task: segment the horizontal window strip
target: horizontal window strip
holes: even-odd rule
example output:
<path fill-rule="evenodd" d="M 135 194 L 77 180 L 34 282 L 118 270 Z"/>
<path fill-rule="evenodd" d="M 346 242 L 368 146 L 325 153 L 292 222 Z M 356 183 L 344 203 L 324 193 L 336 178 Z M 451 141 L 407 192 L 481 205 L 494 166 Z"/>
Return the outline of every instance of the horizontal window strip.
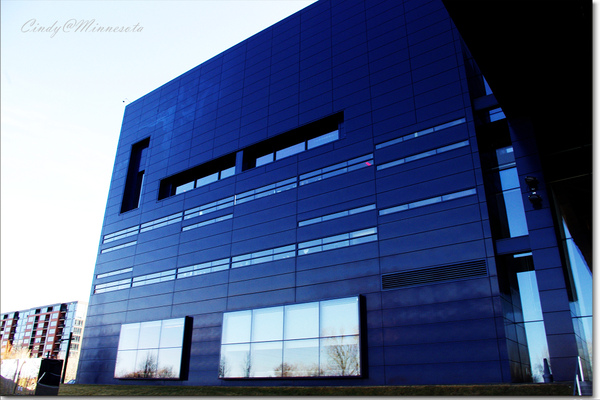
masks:
<path fill-rule="evenodd" d="M 176 275 L 176 269 L 172 269 L 170 270 L 134 277 L 132 283 L 132 287 L 142 286 L 162 282 L 174 280 Z"/>
<path fill-rule="evenodd" d="M 388 208 L 380 210 L 379 215 L 381 216 L 407 210 L 425 206 L 437 203 L 443 202 L 460 198 L 476 194 L 476 188 L 461 191 L 443 195 L 408 203 L 403 204 Z"/>
<path fill-rule="evenodd" d="M 329 214 L 322 216 L 298 222 L 299 227 L 305 226 L 326 221 L 344 217 L 376 209 L 376 204 L 371 204 L 369 205 L 360 207 L 335 213 Z"/>
<path fill-rule="evenodd" d="M 465 140 L 457 143 L 424 152 L 414 155 L 399 159 L 386 163 L 377 166 L 377 170 L 382 170 L 409 162 L 444 153 L 449 151 L 468 146 L 469 144 L 469 140 Z"/>
<path fill-rule="evenodd" d="M 182 231 L 186 231 L 205 226 L 230 219 L 234 218 L 233 217 L 233 214 L 228 214 L 223 216 L 208 220 L 202 222 L 187 226 L 182 227 Z"/>
<path fill-rule="evenodd" d="M 132 227 L 128 228 L 109 234 L 105 235 L 103 239 L 103 244 L 118 240 L 123 238 L 128 237 L 135 235 L 137 235 L 139 231 L 139 225 L 137 225 Z"/>
<path fill-rule="evenodd" d="M 108 248 L 101 250 L 101 254 L 102 254 L 117 250 L 132 246 L 138 243 L 136 242 L 138 241 L 134 241 L 126 243 L 120 245 Z"/>
<path fill-rule="evenodd" d="M 406 135 L 381 143 L 376 145 L 375 148 L 378 149 L 384 148 L 401 142 L 413 139 L 435 132 L 454 126 L 459 125 L 466 122 L 465 117 L 460 119 L 454 120 L 446 123 L 429 128 Z"/>
<path fill-rule="evenodd" d="M 115 281 L 107 283 L 95 285 L 94 294 L 104 293 L 107 292 L 130 288 L 132 279 L 126 279 Z"/>
<path fill-rule="evenodd" d="M 228 258 L 213 261 L 185 267 L 177 268 L 177 279 L 180 279 L 200 275 L 223 270 L 229 269 L 230 263 L 230 259 Z"/>
<path fill-rule="evenodd" d="M 126 268 L 109 272 L 100 274 L 97 275 L 96 278 L 99 279 L 117 275 L 125 273 L 128 273 L 133 271 L 133 268 L 131 267 L 127 268 Z"/>
<path fill-rule="evenodd" d="M 304 242 L 298 244 L 298 256 L 310 254 L 344 247 L 366 243 L 377 240 L 377 227 L 366 229 L 328 237 Z"/>
<path fill-rule="evenodd" d="M 141 224 L 140 233 L 142 233 L 154 229 L 166 226 L 174 223 L 181 222 L 183 214 L 184 213 L 180 212 L 175 214 L 164 217 L 151 221 Z"/>
<path fill-rule="evenodd" d="M 275 194 L 288 190 L 292 189 L 297 187 L 297 177 L 292 178 L 288 179 L 268 185 L 264 186 L 248 191 L 241 193 L 235 196 L 235 204 L 241 204 L 245 202 Z"/>
<path fill-rule="evenodd" d="M 243 267 L 266 262 L 275 261 L 292 257 L 295 257 L 296 244 L 289 245 L 265 250 L 257 252 L 234 256 L 232 260 L 231 268 Z"/>
<path fill-rule="evenodd" d="M 230 196 L 207 204 L 184 211 L 184 220 L 190 219 L 223 209 L 234 206 L 234 196 Z"/>
<path fill-rule="evenodd" d="M 331 177 L 356 170 L 364 167 L 368 167 L 374 165 L 373 154 L 369 154 L 345 162 L 339 163 L 304 174 L 300 175 L 300 186 L 315 182 Z"/>

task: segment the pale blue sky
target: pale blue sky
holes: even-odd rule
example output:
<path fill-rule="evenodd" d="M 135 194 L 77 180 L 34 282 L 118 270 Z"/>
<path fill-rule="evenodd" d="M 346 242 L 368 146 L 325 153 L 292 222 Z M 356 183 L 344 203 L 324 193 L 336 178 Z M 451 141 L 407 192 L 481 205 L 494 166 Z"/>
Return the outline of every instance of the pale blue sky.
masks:
<path fill-rule="evenodd" d="M 78 300 L 88 301 L 116 147 L 126 99 L 131 102 L 241 41 L 314 2 L 314 0 L 296 0 L 96 1 L 29 1 L 1 0 L 1 34 L 1 312 L 8 312 L 54 303 Z M 71 21 L 92 20 L 92 26 L 142 27 L 140 32 L 120 33 L 78 32 L 64 27 Z M 54 28 L 49 32 L 35 31 L 41 28 Z"/>

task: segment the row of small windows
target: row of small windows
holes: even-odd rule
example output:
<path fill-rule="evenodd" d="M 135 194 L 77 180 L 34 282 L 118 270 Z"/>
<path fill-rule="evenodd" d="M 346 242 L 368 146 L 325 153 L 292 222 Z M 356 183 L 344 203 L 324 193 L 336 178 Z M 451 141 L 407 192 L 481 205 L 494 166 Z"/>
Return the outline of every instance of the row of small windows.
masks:
<path fill-rule="evenodd" d="M 223 156 L 164 179 L 160 183 L 158 200 L 185 193 L 190 190 L 204 186 L 217 181 L 231 177 L 238 173 L 270 163 L 336 141 L 340 139 L 340 126 L 343 118 L 342 114 L 336 114 L 321 120 L 276 136 L 240 150 L 236 153 Z"/>
<path fill-rule="evenodd" d="M 96 285 L 94 292 L 96 294 L 138 286 L 184 278 L 229 269 L 247 266 L 299 256 L 370 242 L 378 240 L 377 227 L 360 230 L 299 243 L 296 250 L 296 244 L 263 250 L 257 252 L 234 256 L 231 260 L 228 258 L 141 276 L 134 278 L 129 278 Z M 475 187 L 464 190 L 424 199 L 379 210 L 379 215 L 381 216 L 457 199 L 477 194 Z M 365 206 L 299 222 L 303 225 L 307 225 L 351 215 L 376 209 L 374 204 Z M 98 279 L 117 275 L 132 272 L 132 267 L 96 275 Z"/>
<path fill-rule="evenodd" d="M 244 170 L 265 164 L 272 161 L 294 154 L 302 148 L 311 149 L 340 139 L 340 132 L 339 127 L 343 118 L 340 113 L 317 122 L 257 144 L 243 150 L 244 164 Z M 185 175 L 197 175 L 200 167 L 196 167 L 161 181 L 161 186 L 169 186 L 168 190 L 162 188 L 158 199 L 174 195 L 176 191 L 188 190 L 193 186 L 203 185 L 212 181 L 233 175 L 235 171 L 235 155 L 229 155 L 224 158 L 207 163 L 208 166 L 216 164 L 210 168 L 217 170 L 198 178 L 190 179 Z M 373 165 L 372 155 L 368 155 L 320 169 L 301 175 L 299 185 L 303 185 L 356 169 L 360 167 Z M 262 197 L 268 193 L 256 193 L 261 188 L 243 193 L 235 197 L 231 197 L 189 210 L 184 212 L 184 219 L 191 218 L 195 212 L 197 216 L 233 205 L 245 201 Z M 141 232 L 163 226 L 172 223 L 179 222 L 179 214 L 174 214 L 163 221 L 159 220 L 151 221 L 140 226 L 131 227 L 104 236 L 103 244 L 136 235 Z M 393 139 L 376 145 L 376 150 L 465 123 L 465 117 Z M 283 190 L 296 187 L 295 178 L 291 182 L 280 186 L 288 186 L 283 189 L 277 186 L 273 188 L 263 187 L 263 191 L 273 194 Z M 138 156 L 145 160 L 145 153 L 149 144 L 149 139 L 145 139 L 140 145 L 132 149 L 139 153 L 144 152 L 144 157 Z M 407 158 L 402 161 L 398 160 L 378 166 L 378 170 L 412 160 Z M 453 149 L 449 147 L 437 149 L 438 153 Z M 460 147 L 468 145 L 465 141 L 454 145 Z M 411 157 L 416 158 L 434 154 L 420 154 Z M 229 165 L 222 167 L 225 159 Z M 143 165 L 146 161 L 135 161 Z M 173 186 L 177 180 L 182 183 Z M 295 141 L 290 146 L 289 140 Z M 167 190 L 168 194 L 162 193 Z M 317 132 L 328 132 L 323 134 Z"/>
<path fill-rule="evenodd" d="M 229 258 L 193 266 L 170 270 L 134 278 L 133 283 L 131 278 L 96 285 L 94 293 L 100 293 L 171 280 L 213 272 L 229 268 Z M 297 255 L 300 256 L 342 247 L 365 243 L 377 240 L 377 227 L 367 229 L 299 243 Z M 231 268 L 241 267 L 266 262 L 279 260 L 295 256 L 296 245 L 289 245 L 236 256 L 231 261 Z M 382 216 L 438 203 L 457 199 L 476 194 L 476 189 L 472 188 L 390 207 L 379 211 L 379 215 Z M 299 222 L 302 226 L 330 220 L 376 209 L 375 204 L 364 206 Z M 131 272 L 132 267 L 96 275 L 98 279 Z M 226 216 L 214 219 L 206 222 L 231 219 L 231 214 Z"/>
<path fill-rule="evenodd" d="M 298 187 L 298 178 L 294 177 L 225 198 L 184 211 L 141 224 L 137 226 L 127 228 L 104 236 L 103 244 L 161 227 L 193 218 L 205 215 L 209 213 L 268 196 L 280 193 Z M 305 174 L 300 176 L 300 179 L 306 178 L 300 181 L 300 185 L 318 181 L 326 178 L 373 165 L 372 155 L 368 155 Z M 133 241 L 127 243 L 107 248 L 101 250 L 101 254 L 135 245 L 138 241 Z M 211 222 L 202 222 L 191 227 L 187 226 L 182 228 L 182 232 L 198 227 L 206 225 Z M 212 222 L 219 222 L 224 219 L 216 218 Z"/>
<path fill-rule="evenodd" d="M 228 269 L 248 266 L 300 256 L 321 251 L 360 244 L 377 240 L 377 227 L 367 229 L 301 243 L 284 246 L 236 256 L 229 258 L 154 273 L 95 285 L 94 292 L 96 294 L 174 280 Z M 130 272 L 128 268 L 113 272 L 113 274 Z M 105 277 L 106 273 L 101 275 Z"/>

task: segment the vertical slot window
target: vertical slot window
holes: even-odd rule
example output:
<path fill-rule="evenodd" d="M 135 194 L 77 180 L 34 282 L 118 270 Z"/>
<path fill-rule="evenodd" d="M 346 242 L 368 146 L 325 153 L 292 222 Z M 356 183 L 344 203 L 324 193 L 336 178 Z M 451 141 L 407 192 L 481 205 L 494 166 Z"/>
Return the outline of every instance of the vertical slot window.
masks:
<path fill-rule="evenodd" d="M 139 207 L 144 179 L 149 142 L 150 138 L 146 138 L 132 146 L 128 169 L 122 203 L 121 212 L 126 212 L 135 209 Z"/>

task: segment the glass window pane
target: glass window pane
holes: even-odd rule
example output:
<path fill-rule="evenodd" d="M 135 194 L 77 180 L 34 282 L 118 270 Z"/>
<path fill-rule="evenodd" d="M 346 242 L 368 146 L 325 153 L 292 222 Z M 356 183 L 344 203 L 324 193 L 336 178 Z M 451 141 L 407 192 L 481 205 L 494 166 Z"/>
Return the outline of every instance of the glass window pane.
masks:
<path fill-rule="evenodd" d="M 524 236 L 528 234 L 527 222 L 520 189 L 515 189 L 511 190 L 503 191 L 503 195 L 509 227 L 510 237 Z"/>
<path fill-rule="evenodd" d="M 194 181 L 181 185 L 177 187 L 176 186 L 175 195 L 180 194 L 190 190 L 194 188 Z"/>
<path fill-rule="evenodd" d="M 250 342 L 250 332 L 252 314 L 250 310 L 246 311 L 234 312 L 224 314 L 223 325 L 222 344 L 232 343 L 237 343 Z"/>
<path fill-rule="evenodd" d="M 137 349 L 139 335 L 140 325 L 139 323 L 130 324 L 122 325 L 120 335 L 118 347 L 119 350 L 124 350 Z"/>
<path fill-rule="evenodd" d="M 307 145 L 308 145 L 308 149 L 311 149 L 334 141 L 339 139 L 339 132 L 340 131 L 336 130 L 312 139 L 308 140 Z"/>
<path fill-rule="evenodd" d="M 183 343 L 184 325 L 184 318 L 168 320 L 162 321 L 162 326 L 160 338 L 160 348 L 173 347 L 181 347 Z"/>
<path fill-rule="evenodd" d="M 177 348 L 159 349 L 158 355 L 158 359 L 157 378 L 170 379 L 177 379 L 180 377 L 180 373 L 182 353 L 182 347 Z"/>
<path fill-rule="evenodd" d="M 296 340 L 284 342 L 283 363 L 283 376 L 296 377 L 300 377 L 319 376 L 319 339 L 306 339 L 304 340 Z"/>
<path fill-rule="evenodd" d="M 235 166 L 231 167 L 221 171 L 220 174 L 220 179 L 224 179 L 228 177 L 233 176 L 235 173 Z"/>
<path fill-rule="evenodd" d="M 516 167 L 503 170 L 499 171 L 501 186 L 502 190 L 512 189 L 520 187 L 519 179 Z"/>
<path fill-rule="evenodd" d="M 219 377 L 231 378 L 250 377 L 251 364 L 250 355 L 250 343 L 243 344 L 223 345 L 221 347 L 221 359 L 219 369 Z"/>
<path fill-rule="evenodd" d="M 200 187 L 216 181 L 218 180 L 219 174 L 218 172 L 209 175 L 201 178 L 196 181 L 196 187 Z"/>
<path fill-rule="evenodd" d="M 305 150 L 305 143 L 304 142 L 291 146 L 283 149 L 276 152 L 276 158 L 277 160 L 296 154 L 301 152 Z"/>
<path fill-rule="evenodd" d="M 138 349 L 143 349 L 158 348 L 161 328 L 161 321 L 150 321 L 141 323 L 140 330 L 140 336 L 138 345 Z"/>
<path fill-rule="evenodd" d="M 258 167 L 269 163 L 274 161 L 274 154 L 272 153 L 265 155 L 256 159 L 256 167 Z"/>
<path fill-rule="evenodd" d="M 533 381 L 537 383 L 543 383 L 544 358 L 550 360 L 546 333 L 543 321 L 537 322 L 529 322 L 524 324 L 527 338 L 527 344 L 531 366 L 531 370 Z"/>
<path fill-rule="evenodd" d="M 313 303 L 290 305 L 285 307 L 285 339 L 315 338 L 319 336 L 319 305 L 317 301 Z"/>
<path fill-rule="evenodd" d="M 526 271 L 522 272 L 518 272 L 517 277 L 523 315 L 523 321 L 526 322 L 543 320 L 543 316 L 542 311 L 535 271 Z"/>
<path fill-rule="evenodd" d="M 251 348 L 251 359 L 250 376 L 255 377 L 269 377 L 282 376 L 282 342 L 280 341 L 274 342 L 252 343 Z"/>
<path fill-rule="evenodd" d="M 154 378 L 157 376 L 158 362 L 158 352 L 157 348 L 152 350 L 140 350 L 137 352 L 136 365 L 136 369 L 135 373 L 138 378 Z"/>
<path fill-rule="evenodd" d="M 321 339 L 320 360 L 321 376 L 356 376 L 360 375 L 360 362 L 359 353 L 358 336 L 343 336 L 341 337 L 334 337 Z"/>
<path fill-rule="evenodd" d="M 262 341 L 282 340 L 283 330 L 283 307 L 274 307 L 270 308 L 260 309 L 253 311 L 252 332 L 252 342 Z"/>
<path fill-rule="evenodd" d="M 515 162 L 514 154 L 512 146 L 506 146 L 508 147 L 501 148 L 496 150 L 496 154 L 498 162 L 498 166 L 500 166 Z"/>
<path fill-rule="evenodd" d="M 320 337 L 358 334 L 359 330 L 358 315 L 358 297 L 332 300 L 321 302 L 320 315 Z"/>
<path fill-rule="evenodd" d="M 137 350 L 128 350 L 126 351 L 118 351 L 117 355 L 114 378 L 135 378 L 135 370 Z"/>

